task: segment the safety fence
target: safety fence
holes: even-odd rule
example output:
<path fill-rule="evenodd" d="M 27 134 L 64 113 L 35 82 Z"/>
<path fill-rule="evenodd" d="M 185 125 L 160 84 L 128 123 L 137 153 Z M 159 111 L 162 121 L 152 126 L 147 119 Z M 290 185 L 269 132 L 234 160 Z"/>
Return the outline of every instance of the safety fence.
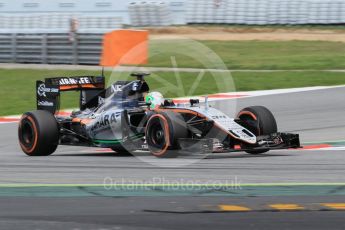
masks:
<path fill-rule="evenodd" d="M 94 34 L 78 33 L 73 36 L 68 33 L 52 33 L 22 34 L 11 33 L 7 34 L 0 34 L 0 63 L 32 63 L 55 64 L 86 64 L 95 65 L 99 64 L 101 51 L 102 51 L 102 44 L 103 34 Z"/>

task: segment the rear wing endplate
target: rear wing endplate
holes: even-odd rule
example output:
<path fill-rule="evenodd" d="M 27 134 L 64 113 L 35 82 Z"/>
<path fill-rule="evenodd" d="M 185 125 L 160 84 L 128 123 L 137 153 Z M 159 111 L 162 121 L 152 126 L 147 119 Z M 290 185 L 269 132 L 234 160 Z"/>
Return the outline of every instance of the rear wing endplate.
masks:
<path fill-rule="evenodd" d="M 87 108 L 96 107 L 98 104 L 98 96 L 105 96 L 101 95 L 105 88 L 105 78 L 102 76 L 77 76 L 73 77 L 65 77 L 47 78 L 43 81 L 36 81 L 36 90 L 37 110 L 45 110 L 50 112 L 54 114 L 59 110 L 60 104 L 60 93 L 64 91 L 71 91 L 73 90 L 80 91 L 80 100 L 79 98 L 80 109 L 83 110 Z"/>

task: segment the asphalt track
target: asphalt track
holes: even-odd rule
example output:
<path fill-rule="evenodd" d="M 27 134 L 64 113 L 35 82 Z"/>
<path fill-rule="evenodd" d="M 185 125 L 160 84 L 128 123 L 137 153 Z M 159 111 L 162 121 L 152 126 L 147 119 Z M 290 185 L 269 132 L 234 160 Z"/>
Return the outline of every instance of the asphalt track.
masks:
<path fill-rule="evenodd" d="M 156 159 L 146 153 L 141 153 L 139 157 L 120 157 L 108 152 L 100 152 L 96 149 L 90 149 L 70 147 L 60 147 L 56 153 L 48 157 L 27 157 L 21 152 L 17 143 L 16 124 L 1 124 L 0 129 L 0 152 L 1 156 L 0 169 L 1 196 L 0 229 L 161 229 L 208 229 L 212 228 L 221 229 L 239 228 L 244 229 L 345 229 L 344 212 L 331 210 L 315 209 L 287 212 L 280 212 L 257 208 L 249 212 L 214 212 L 208 207 L 223 204 L 242 204 L 246 206 L 265 206 L 269 203 L 306 203 L 311 204 L 332 202 L 345 204 L 345 156 L 345 150 L 328 151 L 322 150 L 294 150 L 272 151 L 266 154 L 257 156 L 239 153 L 213 155 L 201 160 L 194 160 L 199 157 L 185 155 L 175 160 Z M 219 107 L 231 114 L 241 108 L 252 105 L 265 105 L 275 114 L 280 130 L 299 133 L 303 143 L 309 142 L 322 143 L 345 139 L 345 87 L 294 93 L 272 95 L 216 102 L 215 106 Z M 181 195 L 154 189 L 144 194 L 119 193 L 115 190 L 106 196 L 98 191 L 88 191 L 89 196 L 68 193 L 72 191 L 59 191 L 60 187 L 52 187 L 48 197 L 44 197 L 31 188 L 17 188 L 6 193 L 6 184 L 102 184 L 106 177 L 114 183 L 130 183 L 134 182 L 172 184 L 181 183 L 227 183 L 252 184 L 252 186 L 233 193 L 216 193 L 212 190 L 202 196 L 191 192 Z M 253 184 L 281 184 L 262 191 L 262 187 Z M 190 161 L 195 163 L 183 166 L 179 165 Z M 327 187 L 329 183 L 335 183 L 333 187 Z M 302 190 L 302 186 L 307 186 L 308 190 Z M 175 212 L 182 209 L 186 212 Z M 312 182 L 316 187 L 310 187 Z"/>

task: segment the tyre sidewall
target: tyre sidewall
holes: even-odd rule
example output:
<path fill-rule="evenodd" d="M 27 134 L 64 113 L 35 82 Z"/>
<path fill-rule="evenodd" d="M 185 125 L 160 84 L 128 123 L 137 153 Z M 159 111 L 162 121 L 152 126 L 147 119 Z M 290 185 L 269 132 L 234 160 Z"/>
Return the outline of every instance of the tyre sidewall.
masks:
<path fill-rule="evenodd" d="M 241 114 L 243 114 L 252 117 L 252 119 L 256 120 L 258 124 L 258 127 L 254 127 L 250 127 L 249 130 L 253 131 L 253 129 L 251 128 L 255 128 L 256 132 L 253 133 L 258 136 L 263 135 L 269 135 L 277 132 L 277 125 L 276 121 L 272 112 L 265 107 L 263 106 L 253 106 L 251 107 L 247 107 L 240 111 L 237 117 L 241 119 Z M 246 151 L 247 153 L 254 154 L 259 154 L 264 153 L 269 151 L 269 149 L 262 149 L 260 150 L 252 150 Z M 246 144 L 243 144 L 243 148 L 252 147 Z"/>
<path fill-rule="evenodd" d="M 18 134 L 21 148 L 27 155 L 32 156 L 43 156 L 52 154 L 56 150 L 59 140 L 59 131 L 58 124 L 54 116 L 50 113 L 46 111 L 40 110 L 28 112 L 23 115 L 20 121 L 18 130 Z M 23 142 L 22 144 L 23 139 L 22 126 L 25 122 L 29 122 L 33 128 L 33 132 L 35 137 L 34 142 L 29 148 Z"/>
<path fill-rule="evenodd" d="M 178 141 L 179 138 L 183 138 L 187 137 L 187 129 L 184 121 L 181 115 L 169 111 L 167 112 L 163 112 L 157 113 L 151 116 L 147 124 L 145 132 L 146 140 L 150 151 L 154 156 L 164 158 L 173 158 L 178 156 L 180 147 Z M 163 126 L 165 142 L 164 146 L 160 149 L 152 146 L 152 141 L 149 135 L 150 130 L 154 119 L 159 119 Z"/>

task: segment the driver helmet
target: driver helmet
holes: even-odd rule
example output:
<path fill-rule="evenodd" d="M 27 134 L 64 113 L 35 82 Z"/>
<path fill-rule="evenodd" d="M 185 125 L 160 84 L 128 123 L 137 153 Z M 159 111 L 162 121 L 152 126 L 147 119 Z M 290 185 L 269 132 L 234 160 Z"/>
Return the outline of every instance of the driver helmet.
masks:
<path fill-rule="evenodd" d="M 151 92 L 147 94 L 145 98 L 145 102 L 147 103 L 151 103 L 150 106 L 151 110 L 152 109 L 156 108 L 160 106 L 164 103 L 164 99 L 163 95 L 159 92 Z"/>

